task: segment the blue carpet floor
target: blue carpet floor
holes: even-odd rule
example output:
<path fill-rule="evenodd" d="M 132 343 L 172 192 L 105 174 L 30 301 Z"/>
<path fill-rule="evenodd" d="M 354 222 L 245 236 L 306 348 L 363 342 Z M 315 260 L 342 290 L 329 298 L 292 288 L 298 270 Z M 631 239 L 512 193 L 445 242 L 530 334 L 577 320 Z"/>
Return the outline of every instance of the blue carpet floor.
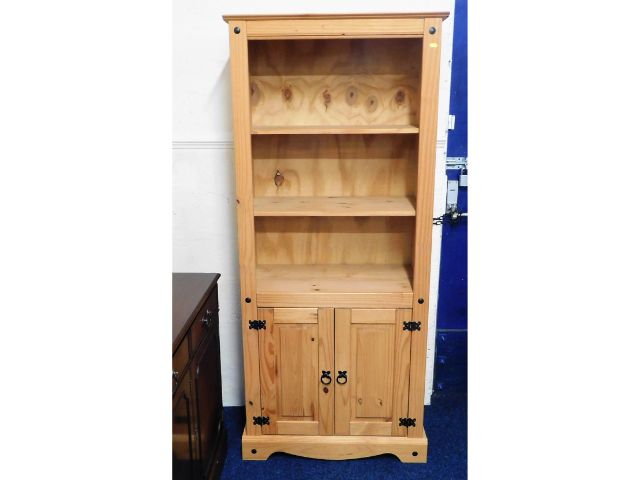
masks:
<path fill-rule="evenodd" d="M 428 460 L 426 464 L 403 464 L 395 456 L 385 455 L 364 459 L 341 461 L 329 461 L 308 459 L 280 453 L 274 454 L 266 461 L 241 461 L 241 436 L 244 425 L 244 407 L 224 407 L 224 419 L 228 433 L 228 451 L 222 474 L 223 480 L 248 479 L 273 480 L 292 479 L 319 479 L 326 480 L 339 479 L 343 480 L 356 479 L 396 479 L 463 480 L 467 478 L 467 394 L 435 392 L 432 397 L 431 405 L 425 407 L 425 428 L 429 439 Z"/>

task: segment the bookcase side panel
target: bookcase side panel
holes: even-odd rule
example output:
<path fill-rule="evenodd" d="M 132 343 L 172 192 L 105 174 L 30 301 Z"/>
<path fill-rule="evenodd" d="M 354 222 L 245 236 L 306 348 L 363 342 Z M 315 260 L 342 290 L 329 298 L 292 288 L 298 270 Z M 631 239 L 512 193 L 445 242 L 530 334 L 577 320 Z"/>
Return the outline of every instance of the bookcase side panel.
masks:
<path fill-rule="evenodd" d="M 236 177 L 236 194 L 238 241 L 241 298 L 245 395 L 246 421 L 246 432 L 251 435 L 261 435 L 261 426 L 253 424 L 252 418 L 261 416 L 258 340 L 257 330 L 249 329 L 249 320 L 257 319 L 256 283 L 255 270 L 255 235 L 254 231 L 251 141 L 251 116 L 249 100 L 249 79 L 248 46 L 245 21 L 229 21 L 233 112 L 235 169 Z"/>
<path fill-rule="evenodd" d="M 412 332 L 409 402 L 409 418 L 416 418 L 416 425 L 422 426 L 424 414 L 424 390 L 425 384 L 429 290 L 434 192 L 435 158 L 437 134 L 437 126 L 441 32 L 442 20 L 438 18 L 427 18 L 425 22 L 421 79 L 421 101 L 418 164 L 418 185 L 416 201 L 416 219 L 413 278 L 414 303 L 413 308 L 414 321 L 419 321 L 425 327 Z M 423 435 L 422 428 L 410 428 L 409 437 L 419 437 Z"/>

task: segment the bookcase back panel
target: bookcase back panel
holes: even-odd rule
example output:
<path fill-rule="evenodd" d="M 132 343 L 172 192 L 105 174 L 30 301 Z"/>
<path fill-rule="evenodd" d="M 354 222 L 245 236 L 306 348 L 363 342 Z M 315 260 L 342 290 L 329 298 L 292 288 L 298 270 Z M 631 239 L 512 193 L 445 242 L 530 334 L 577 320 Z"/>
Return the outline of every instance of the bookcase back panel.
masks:
<path fill-rule="evenodd" d="M 255 223 L 257 264 L 382 264 L 411 265 L 413 257 L 414 219 L 410 217 L 257 217 Z"/>
<path fill-rule="evenodd" d="M 254 137 L 252 143 L 254 174 L 254 194 L 259 197 L 264 196 L 408 196 L 415 195 L 416 189 L 417 167 L 416 148 L 417 136 L 413 135 L 266 135 Z M 277 171 L 282 176 L 276 179 Z"/>
<path fill-rule="evenodd" d="M 253 126 L 310 125 L 417 125 L 420 105 L 421 40 L 417 39 L 395 39 L 288 40 L 249 41 L 250 93 Z"/>

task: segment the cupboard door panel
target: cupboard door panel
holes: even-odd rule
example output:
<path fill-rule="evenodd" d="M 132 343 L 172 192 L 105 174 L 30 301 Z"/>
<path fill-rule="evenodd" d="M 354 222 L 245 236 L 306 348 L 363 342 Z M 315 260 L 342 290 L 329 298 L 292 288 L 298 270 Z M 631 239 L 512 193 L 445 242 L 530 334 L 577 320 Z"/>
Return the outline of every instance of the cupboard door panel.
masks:
<path fill-rule="evenodd" d="M 191 480 L 195 478 L 194 465 L 197 459 L 197 454 L 195 432 L 195 416 L 193 400 L 191 396 L 191 384 L 188 371 L 180 383 L 176 392 L 173 397 L 172 440 L 172 471 L 173 479 L 178 480 Z"/>
<path fill-rule="evenodd" d="M 387 419 L 391 418 L 394 360 L 394 341 L 395 333 L 393 324 L 352 324 L 351 331 L 351 364 L 354 375 L 355 400 L 352 404 L 352 418 L 379 418 Z"/>
<path fill-rule="evenodd" d="M 260 365 L 262 416 L 269 417 L 269 424 L 262 426 L 262 434 L 287 434 L 310 435 L 327 434 L 331 432 L 332 409 L 328 402 L 332 397 L 332 390 L 324 391 L 324 387 L 320 382 L 321 370 L 332 370 L 332 343 L 333 319 L 329 309 L 300 309 L 259 309 L 259 317 L 266 321 L 266 328 L 259 331 Z"/>
<path fill-rule="evenodd" d="M 279 397 L 279 415 L 283 417 L 300 417 L 313 418 L 317 407 L 317 393 L 316 378 L 318 370 L 318 343 L 314 340 L 318 333 L 317 325 L 285 324 L 275 324 L 270 333 L 274 335 L 278 383 L 280 388 Z"/>
<path fill-rule="evenodd" d="M 213 466 L 217 444 L 220 439 L 220 431 L 222 427 L 222 399 L 218 324 L 214 323 L 211 328 L 215 330 L 206 338 L 196 357 L 192 362 L 192 375 L 196 407 L 197 429 L 197 436 L 200 454 L 200 463 L 196 471 L 201 472 L 203 477 L 206 477 Z"/>
<path fill-rule="evenodd" d="M 403 331 L 403 321 L 411 321 L 411 309 L 336 309 L 336 372 L 346 372 L 346 382 L 342 379 L 336 387 L 336 423 L 335 430 L 337 435 L 384 435 L 407 436 L 407 427 L 399 427 L 399 418 L 407 416 L 411 335 L 409 331 Z"/>

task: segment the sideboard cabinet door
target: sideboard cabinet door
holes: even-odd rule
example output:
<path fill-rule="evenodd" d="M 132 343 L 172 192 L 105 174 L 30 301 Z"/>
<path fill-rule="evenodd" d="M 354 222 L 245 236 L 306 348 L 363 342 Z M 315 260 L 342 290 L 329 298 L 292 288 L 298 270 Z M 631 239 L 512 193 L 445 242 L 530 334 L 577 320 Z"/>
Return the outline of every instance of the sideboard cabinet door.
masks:
<path fill-rule="evenodd" d="M 334 389 L 333 354 L 333 308 L 269 308 L 257 310 L 259 318 L 264 321 L 264 328 L 259 328 L 260 373 L 262 412 L 261 427 L 262 434 L 328 435 L 333 433 L 333 393 Z M 249 423 L 255 419 L 248 418 Z"/>
<path fill-rule="evenodd" d="M 411 332 L 405 328 L 405 322 L 411 322 L 412 309 L 335 309 L 336 385 L 335 425 L 336 435 L 358 435 L 407 436 L 407 426 L 400 426 L 400 418 L 407 417 L 408 408 Z"/>
<path fill-rule="evenodd" d="M 220 440 L 219 432 L 222 425 L 222 398 L 220 372 L 220 353 L 217 314 L 211 328 L 212 332 L 208 336 L 192 364 L 195 394 L 197 405 L 197 432 L 200 457 L 201 462 L 197 462 L 196 471 L 198 478 L 207 478 L 212 465 L 217 446 L 216 442 Z"/>
<path fill-rule="evenodd" d="M 187 372 L 181 381 L 173 397 L 172 442 L 172 471 L 174 480 L 190 480 L 196 478 L 193 469 L 194 461 L 196 457 L 195 432 L 195 418 L 194 405 L 191 394 L 189 373 Z"/>

